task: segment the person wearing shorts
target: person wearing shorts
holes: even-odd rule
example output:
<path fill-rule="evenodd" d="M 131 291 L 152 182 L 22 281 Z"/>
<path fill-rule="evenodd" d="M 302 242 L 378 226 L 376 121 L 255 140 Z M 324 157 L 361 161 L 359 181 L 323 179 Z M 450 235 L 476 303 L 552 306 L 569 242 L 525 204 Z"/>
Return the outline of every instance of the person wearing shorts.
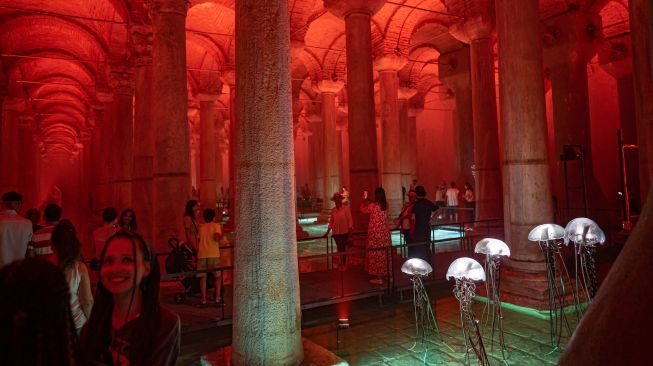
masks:
<path fill-rule="evenodd" d="M 203 211 L 203 216 L 205 223 L 200 226 L 199 233 L 199 247 L 197 265 L 197 271 L 214 269 L 219 267 L 220 251 L 219 242 L 222 237 L 221 226 L 214 221 L 216 213 L 214 209 L 207 209 Z M 207 306 L 207 293 L 206 286 L 207 279 L 206 272 L 196 274 L 200 281 L 200 289 L 201 299 L 199 307 L 203 308 Z M 222 305 L 223 301 L 221 297 L 221 272 L 217 271 L 212 274 L 214 274 L 215 304 Z"/>

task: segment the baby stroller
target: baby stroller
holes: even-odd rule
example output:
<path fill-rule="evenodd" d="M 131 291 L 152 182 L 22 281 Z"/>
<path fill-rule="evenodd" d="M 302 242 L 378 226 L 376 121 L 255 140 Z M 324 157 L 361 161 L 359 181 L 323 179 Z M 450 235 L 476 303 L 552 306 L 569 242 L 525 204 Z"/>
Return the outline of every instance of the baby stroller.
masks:
<path fill-rule="evenodd" d="M 172 237 L 167 241 L 172 250 L 166 260 L 166 272 L 170 274 L 196 271 L 196 267 L 194 258 L 196 255 L 195 251 L 185 243 L 181 242 L 176 238 Z M 199 278 L 194 275 L 183 275 L 178 277 L 185 290 L 174 295 L 174 301 L 179 304 L 184 303 L 186 296 L 192 296 L 200 292 Z M 213 273 L 207 273 L 207 291 L 213 287 Z"/>

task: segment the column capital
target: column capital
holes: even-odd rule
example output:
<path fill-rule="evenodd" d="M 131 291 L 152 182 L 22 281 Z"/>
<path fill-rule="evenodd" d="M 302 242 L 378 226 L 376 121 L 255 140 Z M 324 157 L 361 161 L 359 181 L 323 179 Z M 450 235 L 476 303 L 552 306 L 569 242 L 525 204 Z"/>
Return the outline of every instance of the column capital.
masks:
<path fill-rule="evenodd" d="M 439 78 L 442 82 L 455 91 L 460 88 L 471 88 L 470 56 L 469 55 L 469 47 L 465 47 L 458 50 L 440 55 L 438 65 Z"/>
<path fill-rule="evenodd" d="M 551 68 L 555 68 L 561 66 L 571 63 L 587 64 L 597 52 L 601 46 L 602 35 L 600 30 L 601 26 L 601 19 L 599 15 L 581 11 L 570 11 L 546 20 L 544 23 L 543 42 L 543 56 L 545 64 Z"/>
<path fill-rule="evenodd" d="M 130 38 L 132 54 L 134 61 L 134 65 L 137 67 L 152 65 L 152 57 L 153 31 L 151 26 L 143 25 L 139 25 L 137 26 L 132 26 L 130 30 L 131 32 L 131 38 Z"/>
<path fill-rule="evenodd" d="M 155 13 L 164 13 L 175 14 L 185 16 L 187 15 L 187 12 L 190 6 L 190 1 L 186 0 L 148 0 L 147 3 L 151 17 Z"/>
<path fill-rule="evenodd" d="M 397 98 L 398 100 L 407 101 L 411 99 L 412 97 L 416 95 L 417 91 L 417 89 L 403 87 L 399 87 L 401 88 L 398 88 L 398 94 Z"/>
<path fill-rule="evenodd" d="M 22 112 L 26 110 L 27 109 L 26 102 L 24 98 L 10 97 L 5 97 L 2 107 L 5 110 L 9 110 L 18 112 Z"/>
<path fill-rule="evenodd" d="M 134 96 L 135 88 L 135 83 L 133 70 L 129 67 L 124 66 L 120 66 L 111 71 L 109 82 L 115 94 L 130 95 Z"/>
<path fill-rule="evenodd" d="M 198 101 L 203 102 L 214 102 L 220 97 L 220 93 L 211 94 L 213 93 L 204 92 L 200 92 L 195 95 L 195 96 Z"/>
<path fill-rule="evenodd" d="M 201 101 L 211 101 L 215 102 L 222 92 L 223 86 L 223 81 L 219 79 L 218 80 L 204 81 L 200 81 L 200 84 L 197 89 L 196 97 Z"/>
<path fill-rule="evenodd" d="M 318 92 L 323 94 L 326 93 L 331 93 L 336 94 L 340 92 L 344 86 L 344 82 L 340 81 L 336 81 L 325 79 L 326 80 L 321 80 L 314 84 L 313 85 L 314 89 Z"/>
<path fill-rule="evenodd" d="M 114 95 L 112 91 L 108 90 L 104 89 L 106 90 L 100 90 L 96 91 L 96 100 L 101 104 L 112 103 L 114 100 Z M 101 107 L 97 109 L 104 109 L 104 107 Z"/>
<path fill-rule="evenodd" d="M 374 68 L 379 72 L 385 72 L 383 71 L 393 72 L 397 72 L 405 66 L 407 62 L 407 58 L 401 55 L 391 54 L 380 56 L 375 58 L 373 64 Z"/>
<path fill-rule="evenodd" d="M 464 22 L 456 23 L 449 27 L 449 32 L 453 37 L 466 44 L 470 44 L 474 41 L 484 39 L 489 39 L 493 37 L 495 27 L 494 20 L 487 14 L 483 14 L 467 18 Z"/>
<path fill-rule="evenodd" d="M 224 70 L 223 71 L 221 77 L 222 82 L 226 84 L 230 87 L 230 91 L 236 84 L 236 72 L 235 68 L 228 68 Z"/>
<path fill-rule="evenodd" d="M 355 13 L 363 13 L 372 16 L 384 5 L 385 1 L 383 0 L 323 0 L 324 7 L 337 17 L 344 19 L 350 14 Z"/>
<path fill-rule="evenodd" d="M 625 77 L 633 75 L 632 52 L 629 39 L 624 38 L 623 42 L 612 43 L 607 47 L 602 48 L 598 53 L 598 59 L 600 67 L 602 68 L 616 79 L 618 80 Z"/>

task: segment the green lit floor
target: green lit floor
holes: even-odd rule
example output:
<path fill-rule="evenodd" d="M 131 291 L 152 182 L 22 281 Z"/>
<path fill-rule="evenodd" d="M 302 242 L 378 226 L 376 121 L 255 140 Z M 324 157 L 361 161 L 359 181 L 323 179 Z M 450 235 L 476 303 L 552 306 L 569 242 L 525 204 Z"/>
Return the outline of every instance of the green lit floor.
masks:
<path fill-rule="evenodd" d="M 344 358 L 352 365 L 395 365 L 399 366 L 422 365 L 459 365 L 465 362 L 464 344 L 460 326 L 460 320 L 458 303 L 452 296 L 437 301 L 437 314 L 438 324 L 447 345 L 446 347 L 433 336 L 423 343 L 415 341 L 415 326 L 412 304 L 407 303 L 391 309 L 384 310 L 380 308 L 377 312 L 369 311 L 359 319 L 352 316 L 350 328 L 337 331 L 335 324 L 327 324 L 303 330 L 304 336 Z M 494 348 L 491 346 L 489 337 L 483 336 L 491 365 L 545 365 L 556 364 L 561 354 L 561 350 L 551 351 L 548 319 L 526 312 L 504 309 L 505 342 L 507 347 L 506 362 L 502 363 L 500 350 L 496 335 Z M 483 311 L 484 302 L 476 302 L 473 307 L 478 318 Z M 565 329 L 561 342 L 561 348 L 567 343 L 569 337 Z M 573 326 L 575 322 L 575 313 L 567 315 Z M 471 365 L 479 364 L 471 352 Z M 340 344 L 336 341 L 339 336 Z"/>

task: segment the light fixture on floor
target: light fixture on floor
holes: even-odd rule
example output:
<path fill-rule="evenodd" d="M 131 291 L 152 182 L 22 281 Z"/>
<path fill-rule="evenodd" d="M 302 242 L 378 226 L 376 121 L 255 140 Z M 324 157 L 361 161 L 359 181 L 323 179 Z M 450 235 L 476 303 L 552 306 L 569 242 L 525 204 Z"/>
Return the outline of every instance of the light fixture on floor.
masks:
<path fill-rule="evenodd" d="M 580 299 L 579 286 L 582 290 L 585 297 L 590 303 L 598 288 L 595 259 L 596 255 L 596 245 L 601 244 L 605 242 L 605 234 L 593 220 L 586 218 L 577 218 L 570 221 L 565 228 L 565 236 L 564 240 L 565 244 L 574 243 L 575 272 L 576 283 L 575 284 L 575 295 Z"/>
<path fill-rule="evenodd" d="M 426 338 L 428 329 L 435 331 L 442 342 L 445 342 L 439 330 L 434 310 L 432 306 L 426 290 L 423 284 L 422 278 L 426 277 L 433 272 L 431 265 L 422 259 L 418 258 L 413 258 L 405 261 L 401 268 L 402 272 L 411 276 L 411 280 L 413 283 L 413 299 L 416 334 L 416 341 L 411 349 L 415 347 L 420 336 L 423 343 Z"/>
<path fill-rule="evenodd" d="M 461 324 L 463 332 L 463 337 L 465 342 L 466 364 L 469 364 L 469 352 L 470 348 L 473 350 L 480 364 L 484 366 L 489 365 L 488 357 L 484 347 L 482 337 L 479 329 L 478 322 L 472 310 L 473 299 L 475 296 L 476 282 L 484 282 L 486 278 L 485 272 L 482 266 L 476 260 L 467 257 L 463 257 L 455 260 L 449 267 L 446 275 L 446 279 L 454 278 L 455 282 L 454 295 L 459 302 L 461 318 Z"/>
<path fill-rule="evenodd" d="M 566 294 L 565 285 L 565 281 L 569 283 L 569 276 L 560 251 L 560 245 L 565 236 L 565 230 L 560 225 L 552 224 L 542 224 L 531 230 L 528 236 L 528 240 L 538 243 L 540 249 L 544 256 L 547 270 L 549 309 L 550 339 L 552 351 L 559 348 L 562 331 L 563 321 L 565 322 L 569 334 L 571 334 L 571 329 L 568 320 L 564 311 Z M 576 308 L 579 309 L 579 303 L 575 300 Z"/>
<path fill-rule="evenodd" d="M 500 240 L 492 238 L 485 238 L 476 243 L 475 248 L 475 253 L 485 254 L 485 272 L 487 277 L 486 286 L 486 290 L 488 301 L 486 307 L 488 311 L 492 313 L 491 344 L 493 347 L 495 328 L 499 330 L 499 340 L 502 354 L 502 358 L 505 362 L 505 353 L 507 349 L 504 339 L 503 320 L 500 296 L 500 275 L 501 257 L 505 256 L 510 257 L 510 250 L 507 244 Z"/>

